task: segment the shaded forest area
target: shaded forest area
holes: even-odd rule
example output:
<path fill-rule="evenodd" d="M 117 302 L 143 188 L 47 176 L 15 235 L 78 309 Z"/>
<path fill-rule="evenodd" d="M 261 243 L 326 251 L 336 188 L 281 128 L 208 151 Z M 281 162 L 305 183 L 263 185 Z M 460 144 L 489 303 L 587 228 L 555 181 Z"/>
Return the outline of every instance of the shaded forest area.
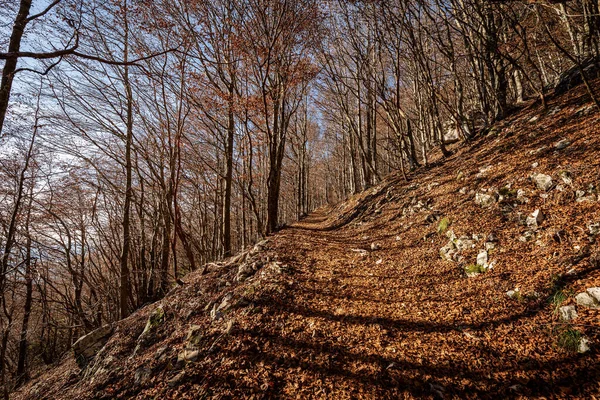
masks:
<path fill-rule="evenodd" d="M 233 254 L 322 205 L 333 204 L 374 185 L 394 170 L 406 178 L 408 171 L 429 166 L 429 156 L 434 149 L 449 157 L 449 143 L 472 140 L 517 108 L 545 100 L 553 93 L 583 82 L 592 101 L 599 104 L 590 80 L 596 75 L 600 35 L 600 14 L 595 1 L 539 2 L 464 0 L 435 1 L 201 0 L 156 1 L 0 0 L 0 59 L 3 63 L 0 101 L 0 370 L 5 397 L 38 366 L 55 362 L 82 334 L 119 319 L 184 283 L 186 273 Z"/>

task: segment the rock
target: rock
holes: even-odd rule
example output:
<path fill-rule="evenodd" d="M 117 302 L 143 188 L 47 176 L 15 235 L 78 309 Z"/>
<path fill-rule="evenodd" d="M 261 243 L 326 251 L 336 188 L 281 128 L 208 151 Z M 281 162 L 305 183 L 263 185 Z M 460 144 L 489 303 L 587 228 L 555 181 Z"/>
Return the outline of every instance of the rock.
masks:
<path fill-rule="evenodd" d="M 87 365 L 88 361 L 95 356 L 98 351 L 104 346 L 112 334 L 113 332 L 113 325 L 105 325 L 81 337 L 74 343 L 72 347 L 74 355 L 80 367 Z"/>
<path fill-rule="evenodd" d="M 536 229 L 542 223 L 544 219 L 544 215 L 543 214 L 539 209 L 537 209 L 530 215 L 532 216 L 527 217 L 526 221 L 526 225 L 530 228 L 532 228 Z"/>
<path fill-rule="evenodd" d="M 563 306 L 559 308 L 559 313 L 561 320 L 566 321 L 570 321 L 578 317 L 576 310 L 576 307 L 572 305 L 567 305 L 569 306 Z"/>
<path fill-rule="evenodd" d="M 381 245 L 376 243 L 372 243 L 370 247 L 372 251 L 376 251 L 381 249 Z"/>
<path fill-rule="evenodd" d="M 592 194 L 592 195 L 585 196 L 579 197 L 576 200 L 577 203 L 592 202 L 596 202 L 597 200 L 596 196 Z"/>
<path fill-rule="evenodd" d="M 203 337 L 203 333 L 204 331 L 203 327 L 199 325 L 192 325 L 188 331 L 188 332 L 186 336 L 186 343 L 190 344 L 195 346 L 198 345 Z"/>
<path fill-rule="evenodd" d="M 145 346 L 149 340 L 156 327 L 164 322 L 165 313 L 162 305 L 159 305 L 149 316 L 146 324 L 144 329 L 138 338 L 136 346 L 133 353 L 130 357 L 134 357 L 142 346 Z"/>
<path fill-rule="evenodd" d="M 596 236 L 600 234 L 600 223 L 592 223 L 588 225 L 588 230 L 591 236 Z"/>
<path fill-rule="evenodd" d="M 459 193 L 465 195 L 463 194 L 467 194 L 468 190 L 468 187 L 462 187 L 459 191 Z"/>
<path fill-rule="evenodd" d="M 176 375 L 172 378 L 167 381 L 169 382 L 167 382 L 170 387 L 174 387 L 179 385 L 185 380 L 186 376 L 186 375 L 185 371 L 182 371 Z"/>
<path fill-rule="evenodd" d="M 596 309 L 600 307 L 600 303 L 590 294 L 586 292 L 583 292 L 576 295 L 575 299 L 578 305 L 593 309 Z"/>
<path fill-rule="evenodd" d="M 490 233 L 487 237 L 486 241 L 489 242 L 493 243 L 497 243 L 498 241 L 498 239 L 495 233 Z"/>
<path fill-rule="evenodd" d="M 482 207 L 489 207 L 494 204 L 496 200 L 495 196 L 487 194 L 481 193 L 476 193 L 475 198 L 475 203 L 481 206 Z"/>
<path fill-rule="evenodd" d="M 487 174 L 492 168 L 492 166 L 490 165 L 482 168 L 480 168 L 479 172 L 476 176 L 477 179 L 481 179 L 487 176 Z"/>
<path fill-rule="evenodd" d="M 582 69 L 586 77 L 590 81 L 596 78 L 600 73 L 600 69 L 598 66 L 598 58 L 594 57 L 590 57 L 580 62 L 579 66 L 578 64 L 565 71 L 558 77 L 557 83 L 554 89 L 554 94 L 559 95 L 565 93 L 570 89 L 584 82 L 581 73 Z"/>
<path fill-rule="evenodd" d="M 454 242 L 457 238 L 453 230 L 451 229 L 447 231 L 446 231 L 445 235 L 450 241 Z"/>
<path fill-rule="evenodd" d="M 178 354 L 178 359 L 176 363 L 180 365 L 186 362 L 194 362 L 198 360 L 200 354 L 198 349 L 194 348 L 186 348 Z"/>
<path fill-rule="evenodd" d="M 540 174 L 535 174 L 531 175 L 531 178 L 533 182 L 534 182 L 538 189 L 545 191 L 547 191 L 553 186 L 553 182 L 551 177 L 548 175 L 543 174 L 539 173 Z"/>
<path fill-rule="evenodd" d="M 560 174 L 560 177 L 563 183 L 567 185 L 572 185 L 572 177 L 570 172 L 566 171 L 562 171 Z"/>
<path fill-rule="evenodd" d="M 455 240 L 455 244 L 457 249 L 460 251 L 473 248 L 475 247 L 474 241 L 470 238 L 467 236 L 461 236 L 460 238 Z"/>
<path fill-rule="evenodd" d="M 586 337 L 582 337 L 580 340 L 578 348 L 578 353 L 585 353 L 589 351 L 590 349 L 589 345 L 589 341 Z"/>
<path fill-rule="evenodd" d="M 539 120 L 539 116 L 537 115 L 534 116 L 529 119 L 530 124 L 531 123 L 533 123 L 538 121 Z"/>
<path fill-rule="evenodd" d="M 167 353 L 168 349 L 168 347 L 166 346 L 162 346 L 164 347 L 161 347 L 155 352 L 154 357 L 157 360 L 162 360 Z"/>
<path fill-rule="evenodd" d="M 134 386 L 142 386 L 148 381 L 152 374 L 152 370 L 149 368 L 143 366 L 136 368 L 134 375 Z"/>
<path fill-rule="evenodd" d="M 531 241 L 535 239 L 535 233 L 531 231 L 527 231 L 518 239 L 522 242 L 527 242 Z"/>
<path fill-rule="evenodd" d="M 215 320 L 219 320 L 224 317 L 223 316 L 225 311 L 229 310 L 229 309 L 231 305 L 232 293 L 227 293 L 223 298 L 220 304 L 217 306 L 216 302 L 212 309 L 210 314 L 212 319 Z"/>
<path fill-rule="evenodd" d="M 555 143 L 554 147 L 558 150 L 560 150 L 564 149 L 569 146 L 570 146 L 571 142 L 567 139 L 563 139 L 556 143 Z"/>
<path fill-rule="evenodd" d="M 522 189 L 518 189 L 517 192 L 517 201 L 524 204 L 529 202 L 529 198 L 528 198 L 525 196 L 526 192 Z"/>
<path fill-rule="evenodd" d="M 600 304 L 600 287 L 595 287 L 591 288 L 589 288 L 585 291 L 596 300 L 596 302 Z"/>
<path fill-rule="evenodd" d="M 486 251 L 492 250 L 495 249 L 496 246 L 494 242 L 485 242 L 484 246 Z"/>
<path fill-rule="evenodd" d="M 460 138 L 459 131 L 456 127 L 452 127 L 448 129 L 448 131 L 444 134 L 443 138 L 444 144 L 452 144 L 458 142 Z"/>
<path fill-rule="evenodd" d="M 531 166 L 532 169 L 534 169 L 538 167 L 539 165 L 539 163 L 538 162 L 534 162 Z"/>
<path fill-rule="evenodd" d="M 235 278 L 239 283 L 244 281 L 256 273 L 262 265 L 262 263 L 258 261 L 253 262 L 246 262 L 241 264 L 238 268 L 238 272 Z"/>
<path fill-rule="evenodd" d="M 397 241 L 401 241 L 402 240 L 401 235 L 400 237 L 399 235 L 395 237 L 396 242 Z"/>
<path fill-rule="evenodd" d="M 509 298 L 514 299 L 519 299 L 521 296 L 519 288 L 515 288 L 515 289 L 507 291 L 506 294 Z"/>
<path fill-rule="evenodd" d="M 477 264 L 481 266 L 486 267 L 488 266 L 488 255 L 487 251 L 481 249 L 477 257 Z"/>
<path fill-rule="evenodd" d="M 440 249 L 440 255 L 442 259 L 449 261 L 453 261 L 453 256 L 456 252 L 456 248 L 453 242 L 449 241 L 445 246 Z"/>

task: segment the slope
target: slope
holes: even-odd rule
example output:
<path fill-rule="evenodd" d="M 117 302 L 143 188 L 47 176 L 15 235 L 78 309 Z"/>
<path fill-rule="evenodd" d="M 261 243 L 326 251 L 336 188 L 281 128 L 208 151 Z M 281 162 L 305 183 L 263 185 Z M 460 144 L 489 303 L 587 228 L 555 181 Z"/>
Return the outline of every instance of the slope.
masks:
<path fill-rule="evenodd" d="M 77 360 L 70 354 L 15 393 L 14 399 L 211 398 L 474 398 L 529 397 L 592 398 L 600 397 L 599 309 L 582 304 L 585 290 L 600 286 L 600 212 L 598 193 L 600 185 L 600 116 L 586 100 L 584 89 L 579 88 L 550 101 L 547 111 L 534 104 L 513 114 L 474 142 L 458 147 L 451 158 L 413 172 L 408 183 L 396 176 L 332 209 L 321 209 L 237 257 L 210 266 L 206 275 L 192 274 L 159 303 L 148 306 L 111 328 L 96 357 Z"/>

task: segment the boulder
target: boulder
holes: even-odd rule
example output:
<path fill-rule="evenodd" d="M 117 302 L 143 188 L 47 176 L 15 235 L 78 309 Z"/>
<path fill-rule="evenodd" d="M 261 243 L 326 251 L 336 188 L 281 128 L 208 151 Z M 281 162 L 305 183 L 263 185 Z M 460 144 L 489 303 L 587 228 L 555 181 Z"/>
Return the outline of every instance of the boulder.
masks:
<path fill-rule="evenodd" d="M 586 337 L 582 337 L 579 343 L 578 349 L 578 353 L 585 353 L 589 351 L 590 349 L 589 345 L 589 341 Z"/>
<path fill-rule="evenodd" d="M 569 306 L 563 306 L 559 308 L 559 315 L 561 320 L 566 321 L 570 321 L 578 317 L 576 310 L 576 307 L 572 305 L 567 305 Z"/>
<path fill-rule="evenodd" d="M 563 139 L 555 143 L 554 147 L 558 150 L 562 150 L 569 146 L 570 146 L 571 142 L 567 139 Z"/>
<path fill-rule="evenodd" d="M 453 256 L 456 252 L 456 247 L 452 241 L 449 241 L 445 246 L 440 249 L 440 257 L 445 260 L 449 261 L 453 261 Z"/>
<path fill-rule="evenodd" d="M 447 132 L 444 134 L 443 138 L 444 144 L 450 144 L 458 142 L 460 139 L 459 130 L 456 128 L 449 128 Z"/>
<path fill-rule="evenodd" d="M 227 293 L 223 298 L 220 304 L 218 305 L 215 303 L 212 310 L 211 311 L 210 315 L 213 320 L 219 320 L 223 317 L 224 313 L 230 309 L 231 305 L 231 301 L 233 296 L 232 293 Z"/>
<path fill-rule="evenodd" d="M 487 268 L 488 264 L 488 252 L 484 250 L 480 250 L 480 251 L 477 257 L 477 264 L 484 267 L 485 268 Z"/>
<path fill-rule="evenodd" d="M 467 236 L 461 236 L 460 238 L 455 240 L 455 244 L 457 249 L 460 251 L 466 250 L 467 249 L 471 249 L 475 247 L 475 244 L 473 240 Z"/>
<path fill-rule="evenodd" d="M 485 207 L 489 207 L 493 205 L 496 201 L 496 200 L 495 196 L 489 194 L 481 193 L 476 193 L 475 198 L 475 203 L 485 208 Z"/>
<path fill-rule="evenodd" d="M 536 209 L 526 220 L 526 224 L 529 228 L 533 228 L 536 229 L 543 222 L 544 218 L 544 216 L 540 209 Z"/>
<path fill-rule="evenodd" d="M 531 178 L 534 183 L 538 189 L 545 191 L 547 191 L 553 186 L 553 182 L 551 176 L 539 173 L 531 175 Z"/>
<path fill-rule="evenodd" d="M 585 291 L 596 300 L 596 302 L 600 304 L 600 287 L 594 287 L 586 289 L 588 290 Z"/>
<path fill-rule="evenodd" d="M 570 172 L 566 171 L 563 171 L 560 173 L 560 177 L 563 183 L 570 186 L 573 182 L 572 181 L 572 176 Z"/>
<path fill-rule="evenodd" d="M 105 325 L 79 338 L 72 346 L 75 358 L 80 366 L 81 367 L 85 366 L 90 359 L 94 357 L 99 350 L 104 346 L 112 334 L 113 332 L 113 325 Z"/>
<path fill-rule="evenodd" d="M 600 223 L 592 223 L 588 225 L 588 230 L 591 236 L 596 236 L 600 234 Z"/>
<path fill-rule="evenodd" d="M 576 65 L 561 74 L 554 89 L 554 94 L 559 95 L 565 93 L 570 89 L 584 82 L 581 73 L 582 69 L 587 79 L 592 80 L 596 78 L 600 73 L 599 63 L 597 58 L 592 57 L 585 60 L 580 63 L 581 68 Z"/>
<path fill-rule="evenodd" d="M 520 203 L 528 203 L 530 199 L 525 196 L 526 192 L 522 189 L 518 189 L 517 192 L 517 201 Z"/>
<path fill-rule="evenodd" d="M 575 299 L 578 305 L 580 305 L 588 308 L 595 309 L 600 308 L 600 302 L 588 292 L 583 292 L 576 295 Z"/>

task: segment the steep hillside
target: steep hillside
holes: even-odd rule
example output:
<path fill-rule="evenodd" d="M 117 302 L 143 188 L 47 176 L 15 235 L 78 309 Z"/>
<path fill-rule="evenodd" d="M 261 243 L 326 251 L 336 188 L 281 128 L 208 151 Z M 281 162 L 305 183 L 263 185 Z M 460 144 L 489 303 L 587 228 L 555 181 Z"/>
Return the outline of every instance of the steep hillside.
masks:
<path fill-rule="evenodd" d="M 587 102 L 583 87 L 550 101 L 547 111 L 534 104 L 513 114 L 476 141 L 456 147 L 452 157 L 412 173 L 409 183 L 396 176 L 330 210 L 320 210 L 242 254 L 224 262 L 210 265 L 206 275 L 191 274 L 161 302 L 148 306 L 79 346 L 78 360 L 71 353 L 14 394 L 14 399 L 213 398 L 478 398 L 523 397 L 593 398 L 600 396 L 600 312 L 598 300 L 600 283 L 600 202 L 600 114 Z M 101 348 L 95 357 L 84 358 L 94 347 Z"/>

